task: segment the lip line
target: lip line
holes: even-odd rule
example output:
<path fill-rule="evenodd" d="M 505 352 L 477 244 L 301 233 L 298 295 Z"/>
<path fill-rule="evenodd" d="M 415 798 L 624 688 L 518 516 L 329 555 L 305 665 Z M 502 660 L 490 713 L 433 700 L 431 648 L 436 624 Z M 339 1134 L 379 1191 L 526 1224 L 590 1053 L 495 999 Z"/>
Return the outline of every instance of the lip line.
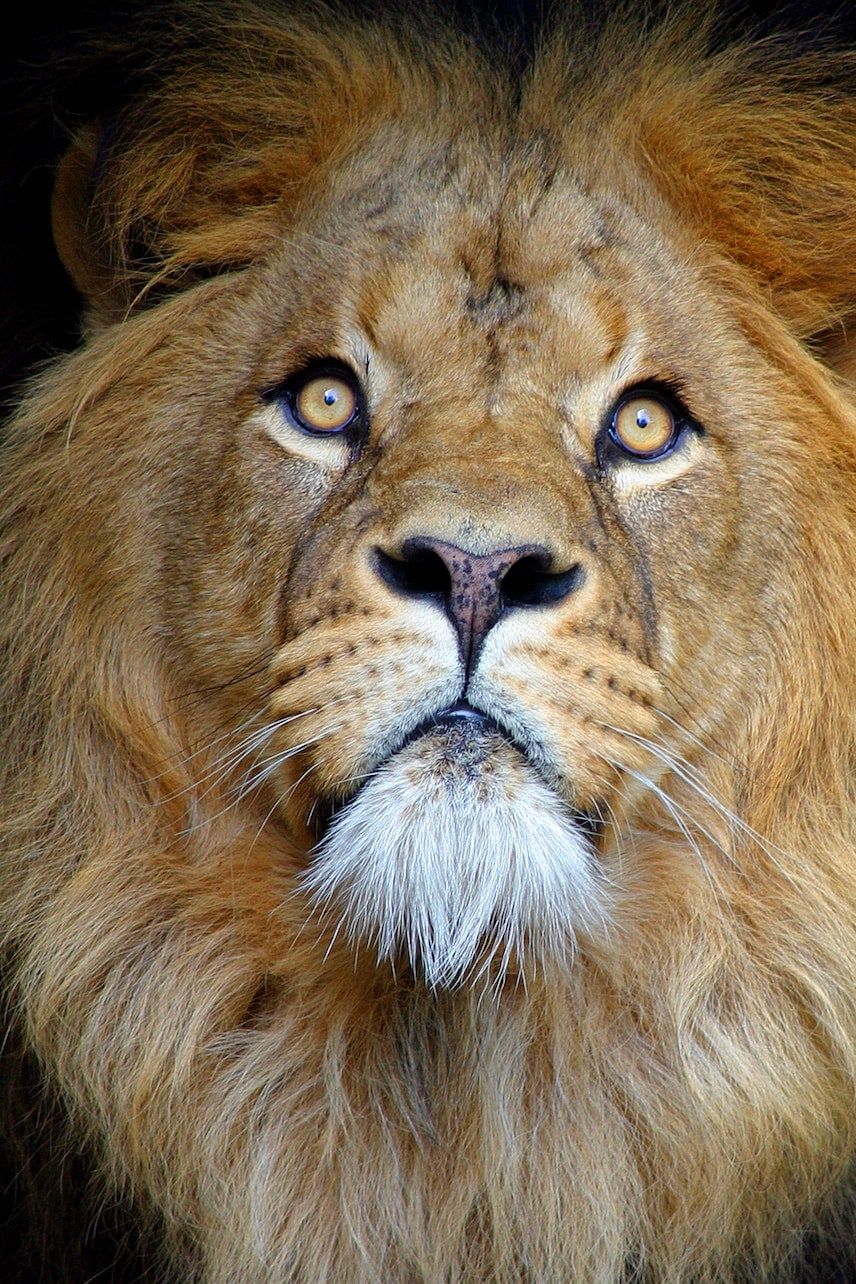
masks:
<path fill-rule="evenodd" d="M 459 700 L 455 704 L 428 716 L 416 725 L 363 779 L 356 790 L 348 798 L 339 801 L 325 800 L 320 807 L 316 827 L 316 845 L 322 841 L 335 817 L 355 800 L 372 778 L 389 762 L 409 745 L 433 732 L 460 729 L 468 725 L 485 733 L 499 737 L 512 747 L 540 778 L 541 774 L 526 750 L 509 731 L 493 718 L 483 713 L 465 700 Z M 603 828 L 603 822 L 596 805 L 587 809 L 569 807 L 574 820 L 588 835 L 593 843 Z"/>
<path fill-rule="evenodd" d="M 414 727 L 388 756 L 392 756 L 423 736 L 432 732 L 470 727 L 502 738 L 513 747 L 528 761 L 529 757 L 525 750 L 503 726 L 493 718 L 485 714 L 464 700 L 459 700 L 455 704 L 428 716 Z"/>
<path fill-rule="evenodd" d="M 469 725 L 501 738 L 518 752 L 526 762 L 531 761 L 524 749 L 499 723 L 464 700 L 459 700 L 455 704 L 434 713 L 423 719 L 384 755 L 363 778 L 354 792 L 344 799 L 322 798 L 316 813 L 316 820 L 313 826 L 316 834 L 316 846 L 322 841 L 335 817 L 343 810 L 352 804 L 369 782 L 389 762 L 411 744 L 434 732 L 440 732 Z"/>

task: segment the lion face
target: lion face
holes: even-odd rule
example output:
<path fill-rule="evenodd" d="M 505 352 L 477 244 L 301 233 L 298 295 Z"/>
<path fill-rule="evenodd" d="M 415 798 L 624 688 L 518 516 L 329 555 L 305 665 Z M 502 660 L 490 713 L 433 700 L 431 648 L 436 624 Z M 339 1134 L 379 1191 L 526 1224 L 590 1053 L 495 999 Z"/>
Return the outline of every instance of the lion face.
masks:
<path fill-rule="evenodd" d="M 856 431 L 847 328 L 856 297 L 850 71 L 837 98 L 802 93 L 787 70 L 740 49 L 708 57 L 699 38 L 608 33 L 597 55 L 560 31 L 517 86 L 465 43 L 436 31 L 424 50 L 396 31 L 254 17 L 224 21 L 208 66 L 174 34 L 157 84 L 105 131 L 84 131 L 60 168 L 53 212 L 57 244 L 87 303 L 84 343 L 38 380 L 10 430 L 2 504 L 2 713 L 11 762 L 2 769 L 3 925 L 22 1031 L 66 1117 L 64 1143 L 99 1156 L 100 1181 L 152 1214 L 176 1276 L 220 1284 L 284 1281 L 732 1281 L 782 1278 L 806 1230 L 848 1209 L 856 1147 L 856 837 L 852 620 L 856 617 Z"/>
<path fill-rule="evenodd" d="M 749 436 L 724 394 L 731 364 L 754 357 L 691 266 L 675 265 L 677 247 L 622 203 L 517 158 L 500 185 L 498 157 L 470 171 L 468 157 L 417 185 L 390 179 L 404 194 L 374 212 L 346 177 L 337 179 L 332 200 L 292 231 L 286 261 L 269 266 L 258 285 L 267 297 L 289 299 L 272 335 L 247 359 L 258 404 L 239 426 L 244 465 L 272 528 L 284 501 L 297 528 L 276 588 L 269 721 L 252 743 L 267 794 L 307 853 L 301 883 L 316 908 L 382 957 L 410 963 L 434 985 L 454 980 L 491 960 L 573 953 L 576 936 L 603 943 L 628 881 L 615 856 L 620 832 L 664 822 L 658 782 L 670 764 L 695 761 L 684 723 L 720 736 L 761 677 L 749 656 L 764 648 L 756 606 L 768 580 L 763 545 L 781 537 L 779 525 L 753 522 L 751 542 L 742 542 L 743 513 L 770 503 L 737 478 Z M 689 334 L 688 299 L 725 352 L 717 372 Z M 680 802 L 664 819 L 681 829 Z"/>

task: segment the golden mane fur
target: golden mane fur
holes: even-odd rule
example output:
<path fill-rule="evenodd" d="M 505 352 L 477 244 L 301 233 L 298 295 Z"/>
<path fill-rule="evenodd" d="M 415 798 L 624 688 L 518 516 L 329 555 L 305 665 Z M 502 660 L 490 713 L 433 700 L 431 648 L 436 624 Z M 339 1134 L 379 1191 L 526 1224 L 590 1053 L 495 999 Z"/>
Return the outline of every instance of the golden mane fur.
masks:
<path fill-rule="evenodd" d="M 33 380 L 6 434 L 0 471 L 0 662 L 2 922 L 11 1021 L 58 1114 L 46 1166 L 83 1155 L 103 1207 L 120 1198 L 157 1247 L 156 1277 L 224 1284 L 282 1281 L 680 1282 L 788 1280 L 818 1243 L 846 1257 L 856 1139 L 856 421 L 850 327 L 856 312 L 856 100 L 853 62 L 749 44 L 707 52 L 711 23 L 676 19 L 648 32 L 625 15 L 595 37 L 572 18 L 556 26 L 522 77 L 438 23 L 358 22 L 313 6 L 294 14 L 193 9 L 157 51 L 146 92 L 75 138 L 58 173 L 53 213 L 57 248 L 85 300 L 84 342 Z M 439 869 L 411 871 L 424 922 L 398 887 L 397 847 L 385 874 L 348 865 L 344 838 L 311 881 L 319 816 L 382 813 L 373 842 L 398 824 L 396 792 L 442 781 L 447 767 L 407 736 L 464 695 L 514 738 L 472 769 L 520 824 L 590 825 L 592 837 L 567 839 L 573 905 L 545 884 L 551 917 L 543 932 L 526 875 L 515 874 L 513 911 L 498 892 L 469 931 L 437 909 L 448 856 L 426 819 L 421 841 Z M 456 576 L 459 548 L 486 564 L 505 543 L 562 550 L 567 578 L 527 551 L 520 565 L 534 578 L 480 641 L 465 690 L 452 627 L 407 543 L 427 533 Z M 329 358 L 365 380 L 368 428 L 359 448 L 284 423 L 285 381 Z M 620 459 L 598 425 L 630 385 L 651 385 L 693 412 L 662 459 Z"/>

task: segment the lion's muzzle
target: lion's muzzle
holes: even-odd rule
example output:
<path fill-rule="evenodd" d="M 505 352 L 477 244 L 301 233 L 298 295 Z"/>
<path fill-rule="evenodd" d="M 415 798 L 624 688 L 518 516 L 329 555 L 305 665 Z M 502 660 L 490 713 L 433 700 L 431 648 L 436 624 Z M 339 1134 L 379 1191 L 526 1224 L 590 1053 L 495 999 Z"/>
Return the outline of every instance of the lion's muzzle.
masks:
<path fill-rule="evenodd" d="M 604 925 L 603 899 L 590 834 L 497 727 L 462 707 L 412 739 L 377 771 L 335 819 L 314 855 L 303 883 L 317 909 L 338 918 L 353 940 L 373 942 L 380 960 L 405 961 L 434 987 L 458 984 L 480 972 L 499 977 L 529 958 L 572 957 L 577 932 L 591 933 Z"/>

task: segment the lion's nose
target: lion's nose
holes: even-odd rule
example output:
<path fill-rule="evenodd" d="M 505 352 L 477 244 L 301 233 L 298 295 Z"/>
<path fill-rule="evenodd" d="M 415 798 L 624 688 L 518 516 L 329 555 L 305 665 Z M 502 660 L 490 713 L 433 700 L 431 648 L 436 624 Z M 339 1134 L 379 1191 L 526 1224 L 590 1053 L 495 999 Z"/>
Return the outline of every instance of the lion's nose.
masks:
<path fill-rule="evenodd" d="M 429 537 L 413 537 L 404 541 L 400 556 L 394 557 L 378 547 L 376 551 L 376 569 L 381 578 L 392 590 L 413 597 L 432 599 L 443 607 L 457 631 L 462 658 L 466 669 L 474 666 L 485 637 L 500 618 L 512 609 L 554 606 L 578 589 L 586 576 L 579 562 L 562 571 L 551 571 L 553 558 L 545 547 L 534 545 L 506 548 L 481 556 Z"/>

